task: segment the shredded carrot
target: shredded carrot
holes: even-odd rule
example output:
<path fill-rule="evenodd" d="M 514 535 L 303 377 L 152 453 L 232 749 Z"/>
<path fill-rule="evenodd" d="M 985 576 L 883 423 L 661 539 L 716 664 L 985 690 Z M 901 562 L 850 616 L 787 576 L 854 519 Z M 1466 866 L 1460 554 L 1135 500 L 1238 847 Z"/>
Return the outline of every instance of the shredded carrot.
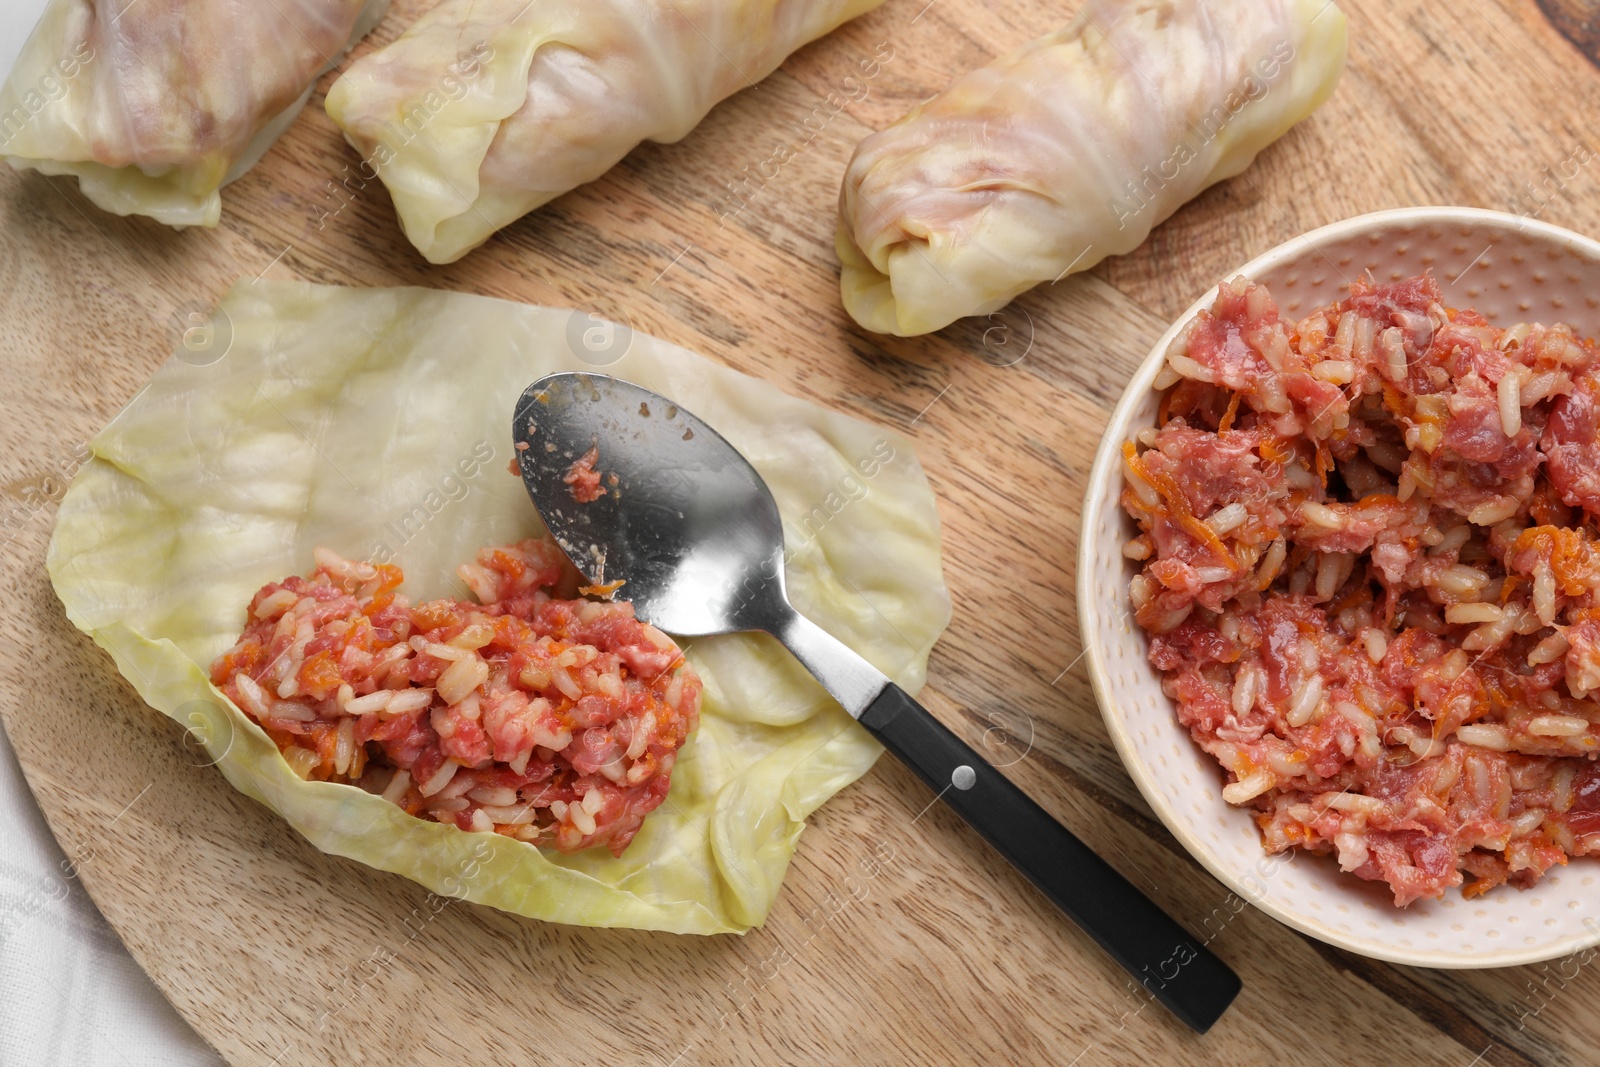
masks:
<path fill-rule="evenodd" d="M 426 602 L 412 609 L 414 625 L 421 629 L 432 629 L 461 624 L 461 617 L 448 600 Z"/>
<path fill-rule="evenodd" d="M 1283 441 L 1269 439 L 1262 441 L 1258 448 L 1263 460 L 1274 463 L 1281 463 L 1286 461 L 1294 455 L 1293 447 L 1286 447 Z"/>
<path fill-rule="evenodd" d="M 1235 391 L 1231 396 L 1229 403 L 1219 423 L 1218 432 L 1226 432 L 1231 429 L 1240 403 L 1241 394 Z"/>
<path fill-rule="evenodd" d="M 526 564 L 514 555 L 506 552 L 502 549 L 494 549 L 491 558 L 495 567 L 503 570 L 513 578 L 521 578 L 527 570 Z"/>
<path fill-rule="evenodd" d="M 1144 469 L 1136 445 L 1133 441 L 1126 441 L 1123 445 L 1123 454 L 1131 468 L 1144 477 Z"/>
<path fill-rule="evenodd" d="M 1410 408 L 1400 391 L 1391 384 L 1385 382 L 1382 387 L 1383 406 L 1389 413 L 1397 415 L 1406 415 L 1410 414 Z"/>
<path fill-rule="evenodd" d="M 343 680 L 343 676 L 330 651 L 322 650 L 304 660 L 299 673 L 299 681 L 304 690 L 319 699 L 324 699 L 337 688 Z"/>
<path fill-rule="evenodd" d="M 1326 490 L 1327 484 L 1327 475 L 1334 467 L 1333 457 L 1322 440 L 1316 440 L 1316 452 L 1314 462 L 1314 469 L 1322 487 Z"/>
<path fill-rule="evenodd" d="M 213 666 L 213 678 L 224 678 L 240 672 L 248 672 L 254 674 L 259 667 L 264 655 L 263 646 L 257 641 L 241 641 L 238 645 L 218 659 Z"/>
<path fill-rule="evenodd" d="M 1124 453 L 1131 470 L 1149 484 L 1165 502 L 1173 517 L 1181 528 L 1197 541 L 1211 549 L 1230 568 L 1237 569 L 1237 564 L 1226 546 L 1211 527 L 1194 515 L 1181 489 L 1169 476 L 1151 471 L 1143 463 L 1132 442 L 1125 442 Z"/>
<path fill-rule="evenodd" d="M 578 591 L 585 596 L 597 596 L 607 599 L 625 584 L 626 579 L 617 579 L 606 583 L 580 586 Z"/>
<path fill-rule="evenodd" d="M 1372 601 L 1373 596 L 1369 582 L 1363 582 L 1354 587 L 1351 591 L 1334 603 L 1330 604 L 1328 610 L 1330 614 L 1336 614 L 1340 612 Z"/>

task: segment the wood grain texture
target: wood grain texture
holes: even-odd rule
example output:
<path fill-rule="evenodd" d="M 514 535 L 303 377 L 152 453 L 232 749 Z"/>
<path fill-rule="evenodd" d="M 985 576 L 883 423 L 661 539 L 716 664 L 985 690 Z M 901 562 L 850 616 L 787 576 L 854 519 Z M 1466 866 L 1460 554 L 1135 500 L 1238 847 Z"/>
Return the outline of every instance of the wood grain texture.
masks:
<path fill-rule="evenodd" d="M 1538 0 L 1538 6 L 1555 27 L 1596 65 L 1600 67 L 1600 7 L 1590 0 Z"/>
<path fill-rule="evenodd" d="M 8 385 L 0 426 L 7 648 L 0 660 L 0 712 L 38 800 L 90 894 L 181 1013 L 234 1064 L 565 1062 L 677 1064 L 881 1063 L 1581 1065 L 1600 1048 L 1600 974 L 1576 961 L 1472 974 L 1407 969 L 1351 956 L 1309 940 L 1230 898 L 1155 822 L 1110 747 L 1082 669 L 1072 590 L 1078 510 L 1099 432 L 1126 379 L 1167 322 L 1225 271 L 1303 230 L 1365 211 L 1430 202 L 1502 208 L 1600 234 L 1600 169 L 1570 162 L 1600 152 L 1589 122 L 1600 109 L 1591 6 L 1566 0 L 1464 0 L 1459 4 L 1350 0 L 1351 62 L 1335 98 L 1239 177 L 1205 193 L 1132 254 L 1025 296 L 1000 315 L 906 341 L 863 334 L 840 310 L 832 239 L 837 183 L 854 144 L 969 67 L 1059 24 L 1070 12 L 1033 0 L 895 0 L 795 56 L 774 77 L 726 102 L 681 144 L 643 146 L 606 177 L 526 218 L 456 265 L 431 268 L 404 243 L 381 185 L 328 192 L 356 160 L 316 101 L 259 166 L 227 190 L 221 227 L 182 233 L 97 212 L 66 180 L 0 170 L 0 360 Z M 955 619 L 932 661 L 928 705 L 1188 926 L 1242 973 L 1246 991 L 1210 1035 L 1198 1039 L 1135 992 L 1130 981 L 904 771 L 886 762 L 814 816 L 768 926 L 747 936 L 701 939 L 542 925 L 467 904 L 440 905 L 412 883 L 318 853 L 262 808 L 234 793 L 173 725 L 143 706 L 101 653 L 67 624 L 41 569 L 54 507 L 87 439 L 130 398 L 177 340 L 176 309 L 213 303 L 235 278 L 266 272 L 346 285 L 418 284 L 599 311 L 833 407 L 910 432 L 941 501 Z M 769 181 L 743 180 L 865 56 L 892 47 L 867 99 L 850 104 Z M 428 3 L 403 0 L 373 38 L 388 41 Z"/>

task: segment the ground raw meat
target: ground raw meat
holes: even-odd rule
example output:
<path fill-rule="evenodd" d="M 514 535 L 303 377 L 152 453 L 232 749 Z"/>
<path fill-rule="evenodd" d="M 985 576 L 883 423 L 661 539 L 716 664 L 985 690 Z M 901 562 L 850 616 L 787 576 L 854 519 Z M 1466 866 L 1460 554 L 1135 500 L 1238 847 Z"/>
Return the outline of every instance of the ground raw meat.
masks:
<path fill-rule="evenodd" d="M 664 800 L 679 748 L 697 724 L 702 684 L 670 637 L 636 619 L 629 603 L 561 599 L 552 591 L 576 581 L 561 551 L 549 540 L 532 540 L 483 551 L 458 573 L 482 603 L 440 599 L 413 606 L 396 592 L 404 575 L 392 565 L 351 562 L 318 548 L 315 574 L 266 585 L 253 597 L 244 634 L 211 668 L 212 680 L 237 706 L 262 726 L 301 777 L 352 784 L 383 796 L 412 815 L 568 851 L 603 845 L 620 856 L 650 812 Z"/>
<path fill-rule="evenodd" d="M 1333 854 L 1344 871 L 1389 885 L 1399 906 L 1460 886 L 1471 897 L 1507 882 L 1526 888 L 1567 858 L 1600 851 L 1600 450 L 1600 348 L 1563 325 L 1496 328 L 1477 312 L 1445 308 L 1435 279 L 1426 275 L 1384 285 L 1357 281 L 1348 299 L 1294 322 L 1282 320 L 1267 289 L 1239 279 L 1174 342 L 1161 375 L 1158 426 L 1127 445 L 1123 505 L 1141 529 L 1124 553 L 1143 564 L 1131 587 L 1133 606 L 1182 723 L 1227 772 L 1226 800 L 1253 808 L 1269 852 L 1295 848 Z"/>
<path fill-rule="evenodd" d="M 577 503 L 587 503 L 596 500 L 608 491 L 601 485 L 601 475 L 594 466 L 598 459 L 597 445 L 589 450 L 572 464 L 563 480 L 570 488 L 570 492 Z"/>

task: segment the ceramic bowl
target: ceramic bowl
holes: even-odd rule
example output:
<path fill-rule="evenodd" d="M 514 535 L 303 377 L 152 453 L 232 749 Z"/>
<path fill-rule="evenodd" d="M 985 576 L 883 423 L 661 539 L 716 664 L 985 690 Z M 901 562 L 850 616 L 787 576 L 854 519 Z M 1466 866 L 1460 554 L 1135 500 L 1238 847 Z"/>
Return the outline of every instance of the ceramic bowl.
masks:
<path fill-rule="evenodd" d="M 1249 812 L 1223 802 L 1223 772 L 1179 724 L 1156 670 L 1147 662 L 1147 639 L 1130 617 L 1129 582 L 1137 567 L 1120 550 L 1137 531 L 1120 508 L 1122 444 L 1155 423 L 1158 397 L 1153 384 L 1172 339 L 1193 315 L 1214 303 L 1216 287 L 1193 304 L 1156 343 L 1122 396 L 1102 439 L 1086 494 L 1078 569 L 1078 605 L 1090 676 L 1108 729 L 1132 778 L 1161 821 L 1206 868 L 1235 893 L 1298 930 L 1350 951 L 1402 964 L 1454 968 L 1505 966 L 1556 958 L 1600 943 L 1600 859 L 1576 858 L 1526 891 L 1504 886 L 1471 901 L 1451 889 L 1444 898 L 1396 909 L 1386 886 L 1341 873 L 1331 857 L 1310 854 L 1267 856 Z M 1472 209 L 1435 207 L 1386 211 L 1350 219 L 1305 234 L 1252 260 L 1229 274 L 1267 283 L 1287 319 L 1348 296 L 1350 282 L 1368 272 L 1380 282 L 1433 270 L 1450 307 L 1474 307 L 1502 328 L 1521 321 L 1568 322 L 1584 336 L 1600 336 L 1600 241 L 1515 215 Z"/>

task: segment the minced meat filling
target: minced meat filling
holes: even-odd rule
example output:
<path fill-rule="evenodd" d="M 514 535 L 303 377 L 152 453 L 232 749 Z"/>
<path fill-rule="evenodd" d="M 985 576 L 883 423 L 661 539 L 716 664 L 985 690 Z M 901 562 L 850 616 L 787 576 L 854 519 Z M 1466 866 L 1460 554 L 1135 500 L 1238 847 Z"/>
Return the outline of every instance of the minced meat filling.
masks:
<path fill-rule="evenodd" d="M 1474 311 L 1447 309 L 1433 277 L 1425 275 L 1384 285 L 1356 282 L 1348 299 L 1290 323 L 1262 285 L 1232 282 L 1174 343 L 1162 374 L 1159 426 L 1127 444 L 1124 506 L 1141 530 L 1124 552 L 1143 564 L 1130 589 L 1137 620 L 1150 636 L 1150 655 L 1193 738 L 1227 770 L 1226 799 L 1254 809 L 1268 849 L 1331 852 L 1347 872 L 1388 883 L 1399 906 L 1461 886 L 1469 897 L 1506 882 L 1526 887 L 1567 858 L 1600 851 L 1600 634 L 1600 349 L 1564 325 L 1496 327 Z"/>
<path fill-rule="evenodd" d="M 315 574 L 266 585 L 253 597 L 244 634 L 211 668 L 212 681 L 267 731 L 297 773 L 308 779 L 350 783 L 383 796 L 412 815 L 568 851 L 603 845 L 619 856 L 667 792 L 678 750 L 697 723 L 702 683 L 669 637 L 635 618 L 629 603 L 561 599 L 553 590 L 572 581 L 562 552 L 550 541 L 532 540 L 484 551 L 458 572 L 481 603 L 441 599 L 413 605 L 396 593 L 404 575 L 393 565 L 351 562 L 318 548 Z"/>

